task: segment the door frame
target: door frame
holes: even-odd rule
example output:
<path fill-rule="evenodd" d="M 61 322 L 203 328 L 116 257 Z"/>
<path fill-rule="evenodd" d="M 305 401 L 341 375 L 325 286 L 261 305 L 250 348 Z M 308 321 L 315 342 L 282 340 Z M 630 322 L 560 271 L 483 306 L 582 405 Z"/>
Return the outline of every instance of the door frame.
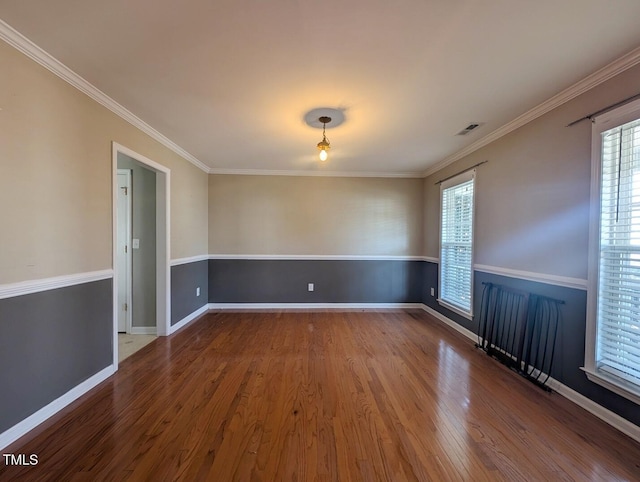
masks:
<path fill-rule="evenodd" d="M 170 283 L 170 169 L 114 141 L 112 146 L 112 263 L 114 271 L 113 278 L 113 362 L 114 370 L 118 369 L 117 279 L 117 261 L 116 257 L 117 237 L 117 192 L 118 188 L 117 177 L 117 163 L 118 153 L 122 153 L 140 163 L 150 170 L 156 173 L 156 328 L 158 336 L 166 336 L 170 334 L 171 312 Z"/>
<path fill-rule="evenodd" d="M 132 251 L 131 247 L 132 229 L 132 204 L 131 200 L 132 188 L 132 173 L 130 169 L 117 169 L 116 175 L 127 175 L 128 191 L 126 201 L 127 216 L 126 231 L 127 246 L 126 261 L 126 280 L 127 284 L 126 295 L 128 304 L 128 308 L 126 312 L 125 325 L 125 333 L 130 333 L 132 324 L 132 308 L 131 304 L 132 296 Z M 116 193 L 116 205 L 117 213 L 120 213 L 117 203 L 117 196 L 121 195 L 117 188 Z M 117 250 L 114 262 L 114 266 L 118 266 L 117 259 Z M 119 265 L 114 271 L 114 276 L 120 271 Z M 117 298 L 114 298 L 114 304 L 119 305 Z M 116 312 L 116 318 L 119 312 L 119 306 Z M 117 287 L 115 280 L 114 287 Z"/>

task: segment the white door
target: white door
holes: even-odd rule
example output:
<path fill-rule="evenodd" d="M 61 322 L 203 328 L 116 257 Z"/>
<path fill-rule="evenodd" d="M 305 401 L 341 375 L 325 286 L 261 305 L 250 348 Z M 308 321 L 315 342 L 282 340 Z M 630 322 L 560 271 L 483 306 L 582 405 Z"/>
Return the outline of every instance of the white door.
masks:
<path fill-rule="evenodd" d="M 132 277 L 131 252 L 131 171 L 124 169 L 118 169 L 118 173 L 117 226 L 117 274 L 118 332 L 130 332 L 131 326 L 131 281 Z"/>

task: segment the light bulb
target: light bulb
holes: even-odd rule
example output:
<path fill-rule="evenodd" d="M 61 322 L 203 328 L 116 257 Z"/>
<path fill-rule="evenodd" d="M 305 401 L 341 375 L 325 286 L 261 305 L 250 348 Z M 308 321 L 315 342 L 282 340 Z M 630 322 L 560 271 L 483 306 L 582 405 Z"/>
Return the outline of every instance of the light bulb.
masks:
<path fill-rule="evenodd" d="M 326 150 L 320 150 L 319 157 L 321 162 L 322 161 L 326 161 L 328 157 L 328 154 Z"/>

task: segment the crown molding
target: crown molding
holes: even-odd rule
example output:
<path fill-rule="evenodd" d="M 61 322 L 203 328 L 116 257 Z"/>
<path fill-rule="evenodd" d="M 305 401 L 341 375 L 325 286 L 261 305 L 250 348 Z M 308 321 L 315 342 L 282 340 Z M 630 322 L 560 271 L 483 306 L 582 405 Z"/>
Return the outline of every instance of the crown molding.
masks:
<path fill-rule="evenodd" d="M 474 152 L 549 112 L 634 66 L 640 63 L 640 46 L 609 64 L 593 73 L 530 110 L 482 138 L 439 162 L 422 172 L 422 177 L 428 177 L 452 163 Z"/>
<path fill-rule="evenodd" d="M 271 176 L 287 176 L 310 177 L 333 177 L 388 178 L 420 178 L 424 177 L 423 172 L 378 172 L 364 171 L 360 172 L 356 171 L 317 171 L 295 170 L 271 170 L 249 169 L 235 169 L 211 168 L 208 170 L 209 174 L 234 175 L 248 175 Z"/>
<path fill-rule="evenodd" d="M 227 174 L 248 175 L 299 176 L 350 177 L 403 178 L 423 178 L 422 172 L 354 172 L 320 171 L 277 170 L 241 169 L 226 169 L 212 168 L 207 165 L 155 129 L 55 58 L 5 22 L 0 19 L 0 38 L 10 45 L 114 113 L 126 121 L 208 174 Z"/>
<path fill-rule="evenodd" d="M 454 162 L 489 144 L 615 76 L 640 63 L 640 47 L 635 49 L 501 127 L 484 137 L 421 172 L 359 172 L 238 169 L 211 168 L 155 129 L 52 56 L 5 22 L 0 19 L 0 38 L 10 45 L 140 130 L 208 174 L 265 175 L 288 176 L 353 177 L 394 178 L 422 178 L 427 177 Z"/>
<path fill-rule="evenodd" d="M 205 172 L 209 171 L 209 167 L 131 112 L 52 56 L 5 22 L 0 19 L 0 38 L 10 45 L 59 77 L 143 132 Z"/>

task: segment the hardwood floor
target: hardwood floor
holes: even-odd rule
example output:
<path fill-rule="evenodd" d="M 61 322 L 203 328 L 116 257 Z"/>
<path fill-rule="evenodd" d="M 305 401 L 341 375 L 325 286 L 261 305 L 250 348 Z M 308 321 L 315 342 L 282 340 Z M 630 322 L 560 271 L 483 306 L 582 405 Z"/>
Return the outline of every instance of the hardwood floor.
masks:
<path fill-rule="evenodd" d="M 109 480 L 254 481 L 557 480 L 640 480 L 640 445 L 560 396 L 544 392 L 475 349 L 473 344 L 424 312 L 330 312 L 212 313 L 170 338 L 159 338 L 121 364 L 118 373 L 46 424 L 2 452 L 38 455 L 39 464 L 31 467 L 7 467 L 0 463 L 0 480 Z"/>

